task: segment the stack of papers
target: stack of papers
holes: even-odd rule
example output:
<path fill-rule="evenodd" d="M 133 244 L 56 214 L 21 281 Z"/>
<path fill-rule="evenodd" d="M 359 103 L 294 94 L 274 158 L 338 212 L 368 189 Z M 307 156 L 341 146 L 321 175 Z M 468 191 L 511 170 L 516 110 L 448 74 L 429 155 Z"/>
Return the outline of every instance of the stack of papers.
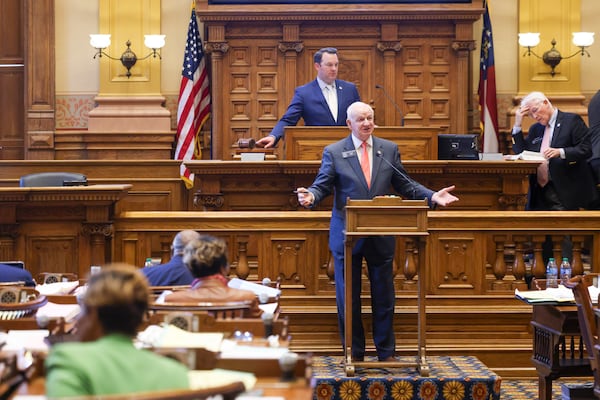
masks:
<path fill-rule="evenodd" d="M 190 332 L 179 328 L 173 325 L 167 325 L 161 326 L 155 325 L 151 325 L 137 335 L 137 340 L 143 345 L 159 348 L 203 348 L 209 351 L 215 352 L 219 352 L 223 340 L 224 334 L 219 332 L 212 333 L 206 332 L 202 333 L 196 332 Z"/>
<path fill-rule="evenodd" d="M 516 155 L 508 155 L 504 156 L 504 159 L 511 161 L 516 160 L 537 161 L 545 161 L 545 157 L 539 152 L 535 152 L 526 150 Z"/>
<path fill-rule="evenodd" d="M 66 295 L 72 293 L 79 285 L 79 281 L 66 281 L 64 282 L 57 282 L 53 283 L 43 284 L 36 285 L 36 289 L 40 294 L 48 296 L 49 295 Z"/>
<path fill-rule="evenodd" d="M 81 311 L 81 307 L 77 304 L 59 304 L 51 302 L 47 302 L 46 304 L 41 307 L 37 310 L 36 318 L 41 318 L 44 316 L 50 319 L 57 319 L 62 317 L 67 323 L 72 321 L 78 316 Z"/>
<path fill-rule="evenodd" d="M 572 290 L 560 284 L 557 288 L 550 288 L 543 290 L 521 291 L 515 288 L 515 296 L 529 303 L 557 302 L 574 303 L 574 296 Z M 597 303 L 600 292 L 600 288 L 593 286 L 588 286 L 588 290 L 593 303 Z"/>
<path fill-rule="evenodd" d="M 229 287 L 234 288 L 246 290 L 254 292 L 259 297 L 263 292 L 271 298 L 274 298 L 280 296 L 282 290 L 265 285 L 247 281 L 242 279 L 236 278 L 231 278 L 228 284 Z"/>
<path fill-rule="evenodd" d="M 188 372 L 188 377 L 191 389 L 206 389 L 229 384 L 236 382 L 242 382 L 247 390 L 251 390 L 257 382 L 257 378 L 254 374 L 247 372 L 220 369 L 207 370 L 193 370 Z"/>

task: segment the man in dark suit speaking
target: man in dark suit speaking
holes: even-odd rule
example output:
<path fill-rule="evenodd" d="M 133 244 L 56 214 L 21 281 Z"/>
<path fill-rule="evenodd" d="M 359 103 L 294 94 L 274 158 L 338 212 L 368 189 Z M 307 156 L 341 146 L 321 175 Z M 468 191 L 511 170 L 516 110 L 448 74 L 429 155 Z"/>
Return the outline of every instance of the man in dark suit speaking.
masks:
<path fill-rule="evenodd" d="M 256 146 L 267 148 L 274 147 L 284 135 L 284 127 L 289 126 L 295 126 L 302 117 L 306 126 L 346 126 L 346 110 L 349 105 L 361 99 L 356 86 L 352 83 L 337 79 L 339 62 L 336 48 L 328 47 L 317 51 L 314 56 L 314 66 L 317 72 L 317 78 L 312 82 L 296 88 L 293 98 L 286 112 L 272 130 L 269 135 L 257 141 Z"/>
<path fill-rule="evenodd" d="M 391 187 L 405 198 L 412 199 L 428 199 L 430 207 L 437 205 L 446 206 L 458 200 L 451 192 L 455 186 L 446 187 L 437 192 L 432 191 L 409 177 L 402 166 L 398 147 L 395 143 L 372 135 L 375 127 L 373 110 L 367 103 L 355 102 L 347 110 L 347 124 L 352 133 L 348 137 L 328 146 L 324 150 L 320 169 L 312 185 L 308 188 L 301 187 L 297 189 L 299 202 L 302 206 L 312 207 L 334 192 L 334 202 L 330 225 L 329 247 L 334 258 L 334 268 L 339 329 L 344 347 L 344 249 L 345 205 L 347 199 L 371 199 L 377 196 L 389 194 Z M 392 361 L 395 354 L 395 337 L 393 327 L 395 292 L 392 266 L 395 248 L 395 238 L 391 236 L 376 236 L 359 239 L 352 251 L 353 280 L 352 285 L 352 358 L 360 362 L 365 357 L 365 336 L 361 316 L 361 303 L 360 296 L 362 259 L 366 259 L 371 288 L 373 325 L 373 335 L 379 361 Z"/>

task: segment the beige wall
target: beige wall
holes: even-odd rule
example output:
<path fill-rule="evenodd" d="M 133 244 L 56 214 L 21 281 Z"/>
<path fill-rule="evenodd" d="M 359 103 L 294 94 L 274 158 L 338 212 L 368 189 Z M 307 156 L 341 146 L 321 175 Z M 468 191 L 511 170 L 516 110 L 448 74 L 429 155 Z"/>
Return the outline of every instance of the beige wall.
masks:
<path fill-rule="evenodd" d="M 56 0 L 56 96 L 83 95 L 94 95 L 98 93 L 99 65 L 97 60 L 92 59 L 94 51 L 89 45 L 89 33 L 98 33 L 98 0 L 89 1 L 73 0 Z M 518 22 L 518 0 L 489 0 L 494 39 L 496 66 L 497 90 L 501 107 L 505 107 L 507 102 L 518 92 L 518 63 L 523 51 L 517 44 Z M 191 4 L 191 0 L 163 0 L 161 4 L 162 15 L 161 26 L 162 33 L 167 35 L 165 47 L 162 51 L 163 58 L 161 62 L 161 93 L 169 98 L 178 95 L 181 67 Z M 600 88 L 600 33 L 596 42 L 589 48 L 592 57 L 581 59 L 581 92 L 588 98 Z M 594 31 L 600 18 L 600 2 L 596 0 L 581 0 L 581 30 Z M 473 86 L 475 97 L 479 75 L 479 49 L 481 37 L 481 21 L 477 21 L 474 28 L 474 39 L 478 47 L 473 53 Z M 551 46 L 548 42 L 539 45 L 541 53 Z M 134 49 L 144 48 L 142 43 L 133 43 Z M 575 51 L 571 44 L 564 53 Z M 558 49 L 563 50 L 563 44 L 559 42 Z M 123 44 L 112 44 L 118 46 L 125 48 Z"/>
<path fill-rule="evenodd" d="M 110 33 L 108 32 L 98 32 L 98 1 L 64 0 L 56 0 L 55 8 L 56 28 L 56 91 L 57 95 L 97 94 L 99 89 L 99 60 L 92 58 L 95 51 L 89 44 L 89 33 Z M 163 95 L 178 95 L 182 61 L 188 25 L 190 20 L 191 0 L 162 0 L 161 5 L 161 33 L 166 35 L 166 46 L 162 49 L 161 74 L 161 91 Z M 145 55 L 147 49 L 140 43 L 133 43 L 132 48 L 138 56 Z M 119 46 L 125 49 L 124 43 L 112 43 L 112 46 Z"/>
<path fill-rule="evenodd" d="M 523 49 L 518 46 L 518 0 L 488 0 L 490 5 L 490 11 L 495 51 L 497 92 L 499 96 L 516 94 L 518 90 L 518 62 L 523 53 Z M 588 98 L 600 88 L 600 32 L 597 28 L 600 17 L 600 2 L 596 0 L 581 0 L 581 30 L 596 32 L 596 41 L 589 49 L 591 57 L 584 57 L 581 61 L 581 92 Z M 482 21 L 478 20 L 474 28 L 474 35 L 478 47 L 473 56 L 473 77 L 475 95 L 479 78 L 479 48 L 481 40 Z M 576 50 L 570 42 L 566 48 L 564 43 L 558 43 L 557 48 L 565 55 L 571 54 Z M 542 42 L 538 47 L 538 54 L 542 53 L 550 48 L 552 44 Z"/>

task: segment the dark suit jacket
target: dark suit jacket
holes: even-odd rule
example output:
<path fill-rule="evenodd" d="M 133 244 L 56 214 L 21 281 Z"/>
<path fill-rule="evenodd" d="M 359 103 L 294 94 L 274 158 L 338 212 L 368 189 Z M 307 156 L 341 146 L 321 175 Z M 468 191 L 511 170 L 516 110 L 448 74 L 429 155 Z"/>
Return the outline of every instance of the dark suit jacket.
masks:
<path fill-rule="evenodd" d="M 338 106 L 338 116 L 337 121 L 335 121 L 320 87 L 316 79 L 304 85 L 296 88 L 293 99 L 289 105 L 287 111 L 274 127 L 270 134 L 276 138 L 276 142 L 280 140 L 284 135 L 284 128 L 287 126 L 295 126 L 302 117 L 306 126 L 346 126 L 347 110 L 348 106 L 357 101 L 361 101 L 356 86 L 352 83 L 341 80 L 335 80 L 337 90 Z"/>
<path fill-rule="evenodd" d="M 15 282 L 20 281 L 24 282 L 25 286 L 35 286 L 35 282 L 30 272 L 21 268 L 5 264 L 0 264 L 0 282 Z"/>
<path fill-rule="evenodd" d="M 371 187 L 368 189 L 352 139 L 351 135 L 346 138 L 324 148 L 321 167 L 312 185 L 307 189 L 315 195 L 314 205 L 318 203 L 334 191 L 334 202 L 331 221 L 329 244 L 332 251 L 343 252 L 344 244 L 345 214 L 345 206 L 347 198 L 356 199 L 371 199 L 377 196 L 393 193 L 392 189 L 408 199 L 428 199 L 430 205 L 433 191 L 416 182 L 407 175 L 402 166 L 398 146 L 393 142 L 373 136 L 373 161 Z M 395 170 L 381 159 L 384 158 L 397 168 L 401 173 Z M 394 252 L 394 240 L 385 243 L 391 243 L 392 247 L 383 250 Z"/>
<path fill-rule="evenodd" d="M 189 285 L 194 279 L 194 278 L 190 271 L 183 262 L 181 255 L 175 255 L 168 263 L 160 265 L 142 268 L 142 271 L 146 276 L 149 282 L 150 286 L 166 286 Z"/>
<path fill-rule="evenodd" d="M 596 196 L 595 184 L 587 160 L 592 154 L 589 130 L 580 116 L 573 113 L 561 112 L 559 109 L 550 146 L 556 148 L 565 148 L 565 159 L 559 158 L 553 158 L 549 160 L 549 170 L 551 179 L 556 189 L 561 202 L 568 209 L 584 208 L 589 206 Z M 545 128 L 541 123 L 535 123 L 529 129 L 528 136 L 524 137 L 522 131 L 513 135 L 513 149 L 516 154 L 526 150 L 539 152 Z M 534 174 L 530 179 L 530 185 L 527 209 L 538 209 L 537 199 L 541 189 L 537 183 L 537 179 Z"/>

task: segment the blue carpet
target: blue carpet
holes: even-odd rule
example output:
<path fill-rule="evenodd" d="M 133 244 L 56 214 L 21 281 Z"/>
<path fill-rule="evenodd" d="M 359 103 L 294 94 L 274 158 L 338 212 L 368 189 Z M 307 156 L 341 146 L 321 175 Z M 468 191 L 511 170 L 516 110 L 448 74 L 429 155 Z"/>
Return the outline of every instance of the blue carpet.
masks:
<path fill-rule="evenodd" d="M 500 400 L 502 378 L 482 364 L 476 357 L 458 356 L 427 357 L 430 370 L 429 377 L 421 377 L 415 368 L 357 368 L 354 377 L 347 377 L 342 362 L 343 358 L 339 356 L 317 356 L 312 359 L 313 375 L 315 385 L 314 400 L 382 400 L 386 399 L 403 400 Z M 414 357 L 398 360 L 407 363 L 414 362 Z M 367 356 L 366 361 L 371 361 Z"/>

